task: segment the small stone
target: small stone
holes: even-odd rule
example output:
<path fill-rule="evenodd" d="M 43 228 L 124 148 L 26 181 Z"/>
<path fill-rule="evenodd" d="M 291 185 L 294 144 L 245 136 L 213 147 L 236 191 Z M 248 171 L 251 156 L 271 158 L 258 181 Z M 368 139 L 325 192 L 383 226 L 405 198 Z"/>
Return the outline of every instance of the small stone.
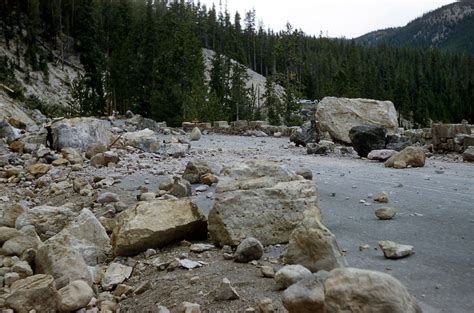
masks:
<path fill-rule="evenodd" d="M 360 246 L 359 247 L 359 251 L 362 251 L 367 250 L 371 247 L 367 244 L 365 244 Z"/>
<path fill-rule="evenodd" d="M 29 173 L 30 173 L 33 175 L 37 176 L 45 174 L 49 171 L 50 168 L 48 164 L 40 163 L 39 163 L 31 165 L 28 169 Z"/>
<path fill-rule="evenodd" d="M 206 185 L 201 185 L 203 186 L 199 186 L 194 190 L 197 192 L 204 192 L 208 190 L 210 188 Z"/>
<path fill-rule="evenodd" d="M 183 302 L 178 306 L 177 311 L 179 313 L 199 313 L 201 312 L 200 307 L 200 305 L 196 303 L 184 302 Z"/>
<path fill-rule="evenodd" d="M 389 220 L 393 218 L 396 214 L 395 210 L 391 208 L 380 208 L 376 210 L 375 209 L 375 214 L 378 219 L 383 220 Z"/>
<path fill-rule="evenodd" d="M 199 243 L 197 244 L 192 244 L 190 247 L 190 251 L 196 253 L 200 253 L 211 250 L 215 248 L 215 246 L 211 244 L 207 244 Z"/>
<path fill-rule="evenodd" d="M 313 178 L 313 174 L 311 170 L 307 169 L 296 170 L 296 174 L 299 175 L 308 180 L 312 180 Z"/>
<path fill-rule="evenodd" d="M 59 307 L 62 312 L 70 312 L 78 310 L 87 306 L 90 301 L 94 295 L 92 288 L 84 281 L 80 280 L 77 280 L 72 282 L 68 285 L 62 288 L 58 291 L 59 297 Z"/>
<path fill-rule="evenodd" d="M 379 245 L 383 252 L 385 257 L 389 259 L 397 259 L 401 258 L 406 257 L 414 253 L 414 247 L 410 245 L 404 245 L 400 244 L 390 241 L 381 241 L 380 240 Z"/>
<path fill-rule="evenodd" d="M 263 253 L 263 246 L 258 239 L 252 237 L 248 237 L 241 242 L 238 246 L 235 252 L 234 257 L 235 261 L 245 263 L 249 262 L 253 260 L 258 260 L 262 257 Z"/>
<path fill-rule="evenodd" d="M 105 204 L 110 203 L 119 202 L 120 200 L 118 195 L 114 193 L 110 192 L 104 192 L 98 196 L 96 201 L 101 204 Z"/>
<path fill-rule="evenodd" d="M 145 292 L 151 288 L 152 286 L 151 281 L 149 280 L 145 280 L 135 289 L 134 293 L 136 294 L 140 294 Z"/>
<path fill-rule="evenodd" d="M 120 297 L 123 295 L 127 295 L 133 292 L 133 287 L 123 284 L 118 284 L 114 292 L 114 296 Z"/>
<path fill-rule="evenodd" d="M 223 279 L 217 291 L 216 298 L 216 300 L 221 301 L 239 299 L 240 297 L 236 290 L 235 289 L 227 278 L 223 278 Z"/>
<path fill-rule="evenodd" d="M 159 305 L 157 308 L 157 313 L 170 313 L 170 311 L 167 307 Z"/>
<path fill-rule="evenodd" d="M 373 196 L 373 200 L 376 202 L 383 203 L 388 203 L 389 199 L 388 198 L 388 193 L 384 191 L 377 193 Z"/>
<path fill-rule="evenodd" d="M 273 267 L 269 266 L 262 266 L 261 268 L 261 272 L 264 278 L 265 277 L 270 278 L 274 278 L 275 274 Z"/>
<path fill-rule="evenodd" d="M 104 290 L 108 290 L 112 289 L 115 285 L 119 284 L 130 277 L 132 271 L 132 267 L 113 262 L 109 266 L 104 274 L 102 278 L 101 285 Z"/>
<path fill-rule="evenodd" d="M 179 262 L 179 266 L 184 268 L 187 269 L 193 269 L 198 267 L 202 267 L 202 264 L 199 262 L 198 262 L 191 260 L 187 259 L 183 259 L 178 261 Z"/>
<path fill-rule="evenodd" d="M 141 194 L 140 193 L 139 200 L 142 201 L 151 201 L 155 199 L 156 198 L 156 194 L 153 192 L 146 192 Z"/>
<path fill-rule="evenodd" d="M 33 275 L 33 271 L 28 262 L 24 261 L 19 261 L 15 263 L 12 268 L 12 271 L 18 273 L 20 276 L 20 278 L 25 278 L 28 276 L 29 276 Z"/>
<path fill-rule="evenodd" d="M 298 265 L 287 265 L 282 268 L 276 273 L 274 278 L 277 286 L 280 289 L 285 289 L 298 281 L 308 277 L 312 277 L 312 272 L 303 266 L 296 264 Z"/>
<path fill-rule="evenodd" d="M 259 309 L 261 313 L 274 313 L 275 311 L 272 300 L 269 298 L 263 298 L 259 303 Z"/>

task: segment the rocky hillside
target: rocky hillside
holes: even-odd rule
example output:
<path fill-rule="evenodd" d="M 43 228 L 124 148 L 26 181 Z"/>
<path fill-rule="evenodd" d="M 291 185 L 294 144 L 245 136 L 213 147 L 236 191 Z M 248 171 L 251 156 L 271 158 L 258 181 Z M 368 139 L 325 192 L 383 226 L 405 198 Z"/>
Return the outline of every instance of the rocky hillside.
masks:
<path fill-rule="evenodd" d="M 266 77 L 258 73 L 247 67 L 246 66 L 248 78 L 246 86 L 249 89 L 253 87 L 259 98 L 261 98 L 265 91 Z M 216 53 L 212 50 L 207 49 L 203 49 L 203 54 L 205 66 L 205 75 L 207 80 L 211 79 L 210 78 L 210 72 L 212 68 L 212 61 Z M 277 94 L 281 97 L 284 93 L 284 88 L 277 84 L 275 87 Z M 230 59 L 232 64 L 239 63 L 232 59 Z"/>
<path fill-rule="evenodd" d="M 474 54 L 474 15 L 474 2 L 470 1 L 462 1 L 453 3 L 427 13 L 409 23 L 403 27 L 383 29 L 372 32 L 355 39 L 359 42 L 371 46 L 375 46 L 383 42 L 395 46 L 434 47 L 446 50 L 466 51 Z"/>

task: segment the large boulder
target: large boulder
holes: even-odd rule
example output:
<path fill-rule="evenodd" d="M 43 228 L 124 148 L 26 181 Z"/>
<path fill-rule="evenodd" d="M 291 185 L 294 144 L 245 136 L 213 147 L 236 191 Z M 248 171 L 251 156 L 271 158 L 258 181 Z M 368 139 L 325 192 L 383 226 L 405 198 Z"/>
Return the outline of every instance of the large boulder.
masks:
<path fill-rule="evenodd" d="M 425 164 L 425 152 L 420 148 L 411 146 L 406 148 L 400 152 L 396 154 L 391 157 L 384 163 L 385 167 L 392 167 L 399 168 L 404 166 L 397 166 L 397 164 L 403 164 L 406 166 L 419 167 L 423 167 Z"/>
<path fill-rule="evenodd" d="M 81 212 L 76 218 L 57 234 L 46 241 L 46 243 L 58 243 L 72 248 L 80 254 L 88 265 L 96 265 L 105 261 L 111 253 L 111 249 L 110 240 L 105 229 L 95 216 L 89 209 L 85 208 Z"/>
<path fill-rule="evenodd" d="M 139 131 L 133 132 L 128 132 L 123 134 L 122 137 L 123 144 L 126 145 L 132 146 L 146 152 L 153 153 L 157 153 L 160 147 L 160 142 L 155 132 L 149 129 L 144 129 Z"/>
<path fill-rule="evenodd" d="M 318 206 L 318 193 L 314 184 L 275 162 L 263 160 L 250 160 L 222 168 L 220 179 L 216 189 L 216 198 L 215 203 L 209 214 L 209 231 L 211 240 L 220 245 L 237 245 L 244 239 L 248 237 L 254 237 L 266 245 L 288 242 L 292 230 L 303 220 L 305 211 L 311 210 L 320 218 L 320 210 Z"/>
<path fill-rule="evenodd" d="M 86 263 L 81 255 L 76 251 L 70 247 L 65 246 L 58 243 L 46 243 L 39 248 L 36 254 L 35 261 L 35 273 L 39 273 L 51 275 L 55 278 L 66 278 L 68 283 L 77 280 L 85 280 L 90 286 L 92 283 L 92 279 Z"/>
<path fill-rule="evenodd" d="M 189 161 L 184 172 L 183 177 L 185 179 L 191 183 L 191 184 L 195 184 L 200 182 L 200 180 L 201 176 L 212 172 L 206 160 L 193 160 Z"/>
<path fill-rule="evenodd" d="M 52 140 L 53 148 L 59 150 L 66 147 L 76 148 L 85 151 L 90 145 L 98 144 L 109 145 L 113 139 L 113 135 L 110 130 L 111 126 L 110 122 L 107 121 L 89 117 L 82 117 L 80 118 L 65 119 L 52 123 L 50 129 L 52 136 Z"/>
<path fill-rule="evenodd" d="M 346 312 L 379 312 L 402 313 L 422 313 L 416 301 L 399 281 L 387 274 L 379 272 L 350 268 L 344 268 L 331 271 L 324 283 L 325 297 L 325 301 L 327 312 L 341 313 Z"/>
<path fill-rule="evenodd" d="M 151 248 L 160 247 L 178 240 L 206 237 L 207 231 L 206 219 L 201 210 L 188 198 L 176 200 L 156 200 L 148 202 L 139 203 L 135 208 L 124 211 L 120 216 L 112 236 L 113 245 L 115 254 L 120 255 L 133 255 Z"/>
<path fill-rule="evenodd" d="M 56 207 L 44 205 L 40 206 L 34 207 L 24 212 L 17 217 L 15 224 L 16 228 L 20 228 L 27 225 L 33 225 L 35 228 L 39 236 L 43 239 L 47 239 L 61 231 L 70 221 L 72 221 L 77 214 L 67 207 Z"/>
<path fill-rule="evenodd" d="M 356 126 L 350 129 L 349 133 L 349 137 L 351 141 L 354 148 L 357 152 L 360 157 L 367 157 L 369 153 L 373 150 L 384 149 L 386 144 L 386 132 L 384 128 L 379 126 L 369 125 L 363 125 L 359 126 Z"/>
<path fill-rule="evenodd" d="M 334 236 L 319 220 L 317 216 L 313 212 L 309 211 L 301 223 L 291 234 L 289 244 L 284 255 L 284 262 L 288 264 L 299 264 L 304 266 L 313 272 L 317 272 L 321 270 L 329 271 L 335 268 L 347 266 L 347 264 Z"/>
<path fill-rule="evenodd" d="M 397 113 L 392 102 L 388 101 L 382 101 L 366 99 L 354 99 L 344 98 L 326 97 L 319 102 L 316 114 L 316 118 L 320 123 L 322 130 L 327 130 L 333 139 L 350 144 L 349 132 L 353 127 L 363 125 L 371 125 L 382 126 L 389 132 L 396 132 L 398 128 Z"/>
<path fill-rule="evenodd" d="M 55 312 L 57 308 L 58 293 L 55 286 L 55 282 L 53 276 L 39 274 L 22 279 L 14 282 L 10 289 L 10 295 L 6 298 L 5 303 L 6 307 L 10 308 L 19 313 L 27 313 L 33 310 L 37 312 Z"/>

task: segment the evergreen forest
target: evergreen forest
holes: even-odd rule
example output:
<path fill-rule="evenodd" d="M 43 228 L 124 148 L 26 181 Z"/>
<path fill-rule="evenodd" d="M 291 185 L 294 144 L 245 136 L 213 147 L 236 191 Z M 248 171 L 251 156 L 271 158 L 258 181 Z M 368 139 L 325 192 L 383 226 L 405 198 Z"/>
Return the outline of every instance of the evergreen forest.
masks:
<path fill-rule="evenodd" d="M 6 84 L 10 81 L 13 69 L 19 69 L 21 60 L 28 65 L 22 71 L 41 71 L 48 76 L 47 62 L 67 60 L 69 55 L 79 55 L 84 73 L 71 82 L 73 99 L 71 106 L 79 115 L 102 115 L 116 111 L 122 114 L 129 110 L 171 125 L 193 120 L 205 121 L 268 118 L 272 124 L 294 125 L 300 122 L 294 115 L 299 109 L 296 99 L 320 99 L 326 96 L 368 98 L 392 101 L 402 116 L 423 127 L 431 121 L 460 122 L 465 119 L 474 124 L 474 55 L 461 52 L 445 52 L 435 49 L 406 47 L 398 48 L 382 44 L 376 47 L 366 47 L 351 40 L 326 38 L 307 34 L 288 23 L 285 30 L 276 32 L 259 23 L 255 11 L 231 13 L 220 6 L 207 7 L 196 1 L 167 0 L 0 0 L 1 40 L 7 48 L 15 52 L 16 60 L 0 56 L 0 82 Z M 252 88 L 246 86 L 247 73 L 244 65 L 268 78 L 265 93 L 259 94 Z M 217 52 L 207 79 L 205 73 L 203 47 Z M 275 94 L 275 83 L 283 86 L 287 93 L 280 97 Z M 266 109 L 262 111 L 257 98 L 266 101 Z M 233 59 L 241 64 L 233 63 L 228 59 Z"/>

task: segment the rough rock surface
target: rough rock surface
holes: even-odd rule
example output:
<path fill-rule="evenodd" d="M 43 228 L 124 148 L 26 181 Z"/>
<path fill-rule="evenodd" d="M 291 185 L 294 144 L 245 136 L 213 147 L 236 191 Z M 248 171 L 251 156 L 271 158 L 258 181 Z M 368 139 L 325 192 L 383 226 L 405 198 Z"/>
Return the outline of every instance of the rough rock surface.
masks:
<path fill-rule="evenodd" d="M 99 143 L 108 146 L 114 138 L 110 130 L 110 123 L 106 121 L 88 117 L 79 118 L 64 119 L 51 124 L 51 131 L 53 139 L 53 148 L 59 150 L 66 147 L 76 148 L 80 150 L 85 150 L 91 145 Z"/>
<path fill-rule="evenodd" d="M 122 141 L 124 145 L 129 145 L 133 147 L 137 148 L 143 151 L 151 153 L 157 153 L 160 147 L 160 142 L 154 131 L 148 129 L 144 129 L 139 131 L 133 132 L 127 132 L 122 135 Z"/>
<path fill-rule="evenodd" d="M 315 214 L 309 211 L 302 222 L 295 229 L 291 234 L 289 244 L 283 258 L 285 263 L 290 264 L 299 264 L 304 266 L 313 272 L 317 272 L 321 270 L 329 271 L 338 267 L 343 267 L 347 265 L 344 257 L 337 243 L 334 235 L 320 222 Z"/>
<path fill-rule="evenodd" d="M 275 275 L 274 279 L 276 284 L 279 289 L 285 289 L 297 282 L 303 279 L 314 277 L 310 270 L 301 265 L 286 265 L 278 271 Z"/>
<path fill-rule="evenodd" d="M 395 167 L 395 162 L 404 162 L 405 166 L 419 167 L 423 167 L 425 164 L 425 152 L 420 148 L 411 146 L 406 148 L 400 152 L 396 154 L 391 157 L 384 163 L 385 167 Z"/>
<path fill-rule="evenodd" d="M 333 312 L 337 313 L 348 312 L 380 312 L 403 313 L 422 313 L 416 301 L 399 281 L 387 274 L 379 272 L 350 268 L 332 270 L 324 282 L 325 296 L 325 301 L 327 312 Z"/>
<path fill-rule="evenodd" d="M 234 254 L 234 260 L 238 262 L 242 262 L 244 263 L 249 262 L 253 260 L 258 260 L 262 257 L 263 253 L 263 245 L 257 239 L 252 237 L 248 237 L 241 242 L 238 246 Z"/>
<path fill-rule="evenodd" d="M 323 283 L 319 281 L 316 277 L 308 277 L 292 285 L 283 292 L 282 297 L 283 306 L 288 310 L 289 313 L 325 313 L 325 300 Z"/>
<path fill-rule="evenodd" d="M 395 210 L 391 208 L 380 208 L 375 211 L 375 213 L 376 217 L 381 220 L 389 220 L 393 218 L 396 214 Z"/>
<path fill-rule="evenodd" d="M 59 296 L 59 310 L 64 312 L 68 312 L 75 311 L 87 306 L 90 301 L 94 295 L 92 288 L 85 282 L 81 280 L 77 280 L 72 282 L 68 285 L 58 290 Z"/>
<path fill-rule="evenodd" d="M 108 290 L 112 289 L 116 285 L 121 283 L 125 280 L 129 278 L 132 272 L 132 267 L 124 265 L 119 263 L 113 262 L 108 266 L 107 270 L 104 274 L 101 281 L 101 285 L 104 290 Z"/>
<path fill-rule="evenodd" d="M 45 274 L 51 275 L 55 278 L 65 277 L 69 283 L 75 280 L 83 280 L 92 285 L 92 279 L 86 263 L 81 255 L 73 249 L 57 243 L 48 243 L 43 245 L 38 249 L 35 260 L 35 272 Z"/>
<path fill-rule="evenodd" d="M 81 254 L 85 261 L 89 265 L 95 265 L 105 261 L 111 252 L 110 240 L 104 228 L 91 211 L 85 208 L 81 212 L 76 218 L 57 234 L 46 241 L 46 243 L 55 242 L 72 248 Z"/>
<path fill-rule="evenodd" d="M 316 114 L 316 119 L 320 122 L 322 130 L 327 130 L 334 140 L 341 141 L 350 144 L 349 132 L 352 127 L 363 125 L 370 125 L 383 126 L 389 132 L 396 132 L 398 128 L 397 113 L 392 102 L 388 101 L 381 101 L 365 99 L 353 99 L 345 98 L 325 97 L 319 102 Z"/>
<path fill-rule="evenodd" d="M 310 181 L 304 179 L 275 162 L 260 160 L 251 160 L 226 167 L 222 169 L 220 178 L 216 191 L 216 201 L 209 214 L 209 229 L 211 240 L 220 245 L 237 245 L 247 237 L 255 237 L 264 245 L 288 242 L 290 233 L 304 217 L 304 211 L 312 209 L 319 218 L 320 212 L 318 205 L 318 195 L 315 185 Z"/>
<path fill-rule="evenodd" d="M 194 127 L 190 135 L 190 139 L 193 141 L 197 141 L 200 140 L 202 135 L 200 129 L 196 127 Z"/>
<path fill-rule="evenodd" d="M 186 166 L 186 168 L 183 175 L 183 178 L 190 182 L 191 184 L 195 184 L 200 182 L 202 176 L 204 175 L 212 172 L 206 160 L 191 160 Z"/>
<path fill-rule="evenodd" d="M 14 310 L 19 313 L 26 313 L 36 309 L 36 312 L 54 312 L 57 308 L 57 302 L 58 296 L 53 277 L 49 275 L 45 275 L 39 274 L 14 282 L 11 287 L 11 295 L 7 297 L 5 302 L 6 306 Z"/>
<path fill-rule="evenodd" d="M 397 151 L 388 149 L 381 149 L 379 150 L 372 150 L 367 156 L 368 159 L 370 160 L 385 161 L 387 160 L 395 154 L 397 153 Z"/>
<path fill-rule="evenodd" d="M 410 245 L 404 245 L 396 243 L 392 241 L 380 241 L 379 244 L 380 247 L 383 252 L 385 257 L 389 259 L 397 259 L 406 257 L 414 253 L 414 247 Z"/>
<path fill-rule="evenodd" d="M 35 228 L 38 235 L 43 238 L 48 238 L 62 230 L 68 222 L 74 219 L 76 215 L 71 209 L 64 207 L 57 207 L 42 205 L 44 206 L 38 206 L 28 210 L 21 214 L 16 220 L 15 225 L 17 229 L 27 225 L 33 225 Z"/>
<path fill-rule="evenodd" d="M 356 126 L 350 129 L 349 133 L 349 137 L 354 148 L 360 157 L 367 157 L 369 153 L 373 150 L 384 149 L 386 144 L 386 131 L 383 127 L 371 125 L 362 125 L 360 126 Z"/>
<path fill-rule="evenodd" d="M 199 208 L 188 199 L 180 199 L 178 200 L 157 200 L 149 202 L 139 203 L 135 208 L 124 211 L 120 216 L 116 227 L 113 232 L 112 238 L 115 255 L 130 255 L 135 254 L 150 248 L 160 247 L 180 239 L 206 237 L 207 229 L 206 219 Z"/>

